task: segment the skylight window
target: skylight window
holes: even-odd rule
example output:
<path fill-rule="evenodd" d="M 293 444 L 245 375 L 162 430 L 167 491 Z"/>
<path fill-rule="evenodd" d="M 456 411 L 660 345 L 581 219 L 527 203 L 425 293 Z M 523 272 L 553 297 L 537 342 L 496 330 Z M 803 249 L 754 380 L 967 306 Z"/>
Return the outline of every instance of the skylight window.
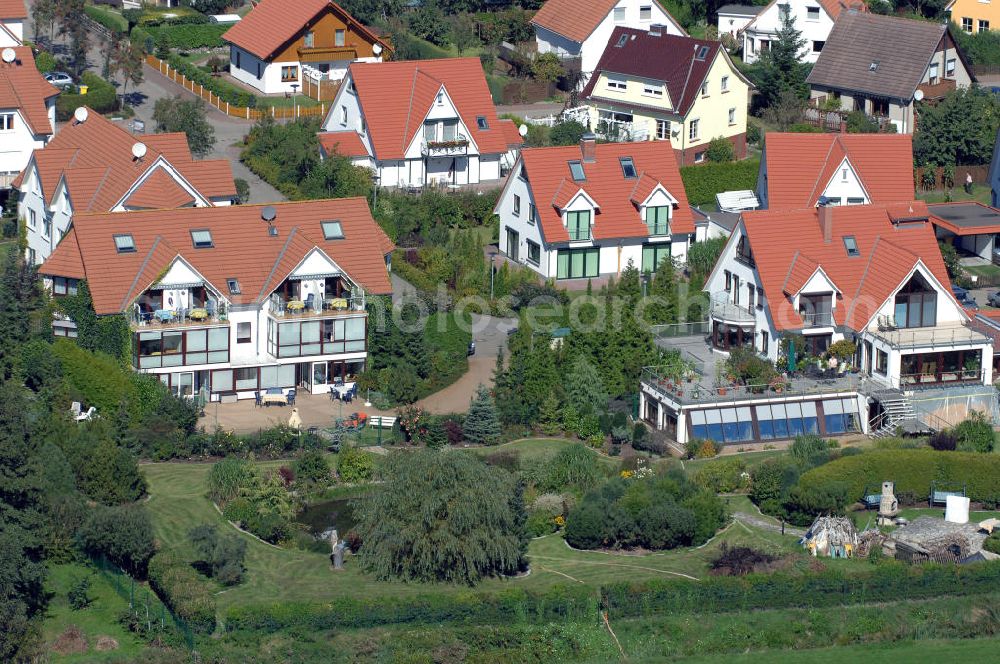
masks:
<path fill-rule="evenodd" d="M 214 246 L 212 236 L 210 231 L 206 229 L 200 230 L 192 230 L 191 235 L 194 248 L 202 249 L 203 248 L 210 248 Z"/>
<path fill-rule="evenodd" d="M 582 163 L 579 161 L 569 161 L 569 166 L 571 173 L 571 175 L 574 181 L 582 181 L 586 179 L 584 169 Z"/>
<path fill-rule="evenodd" d="M 844 236 L 843 240 L 846 251 L 849 257 L 855 257 L 859 256 L 859 250 L 854 236 Z"/>
<path fill-rule="evenodd" d="M 695 55 L 695 59 L 701 61 L 705 60 L 709 51 L 709 47 L 703 45 L 698 47 Z"/>
<path fill-rule="evenodd" d="M 237 295 L 241 294 L 241 290 L 240 285 L 238 279 L 234 278 L 227 278 L 227 286 L 230 294 Z"/>
<path fill-rule="evenodd" d="M 878 68 L 879 64 L 878 60 L 871 62 L 869 69 L 870 72 L 876 72 Z"/>
<path fill-rule="evenodd" d="M 323 221 L 321 223 L 324 239 L 327 240 L 343 239 L 345 237 L 343 231 L 341 222 L 337 221 Z"/>
<path fill-rule="evenodd" d="M 488 122 L 486 116 L 477 116 L 477 125 L 479 130 L 488 130 L 489 128 Z"/>
<path fill-rule="evenodd" d="M 622 34 L 619 39 L 615 46 L 618 48 L 622 48 L 627 43 L 628 39 L 628 35 L 626 34 Z"/>
<path fill-rule="evenodd" d="M 114 235 L 115 246 L 118 253 L 129 253 L 137 251 L 133 236 L 129 234 Z"/>
<path fill-rule="evenodd" d="M 626 179 L 634 179 L 638 176 L 634 164 L 632 157 L 624 157 L 620 159 L 620 164 L 622 169 L 623 175 Z"/>

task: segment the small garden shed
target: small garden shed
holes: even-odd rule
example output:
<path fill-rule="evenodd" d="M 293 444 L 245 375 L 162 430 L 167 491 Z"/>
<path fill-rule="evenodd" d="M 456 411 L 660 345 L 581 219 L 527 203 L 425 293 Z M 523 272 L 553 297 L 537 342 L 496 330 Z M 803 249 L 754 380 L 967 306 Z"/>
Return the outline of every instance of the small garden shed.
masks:
<path fill-rule="evenodd" d="M 852 557 L 857 550 L 859 541 L 858 532 L 850 518 L 833 516 L 818 516 L 803 537 L 800 543 L 814 556 L 841 558 Z"/>

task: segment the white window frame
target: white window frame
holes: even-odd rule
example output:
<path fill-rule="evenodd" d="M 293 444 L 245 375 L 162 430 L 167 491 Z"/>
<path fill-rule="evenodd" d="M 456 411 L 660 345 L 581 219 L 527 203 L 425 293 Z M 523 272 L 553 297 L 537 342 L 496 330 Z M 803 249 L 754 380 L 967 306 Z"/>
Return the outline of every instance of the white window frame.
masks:
<path fill-rule="evenodd" d="M 720 80 L 720 90 L 723 94 L 729 91 L 728 83 L 729 81 L 729 75 L 723 75 Z"/>
<path fill-rule="evenodd" d="M 710 96 L 709 83 L 708 79 L 702 83 L 701 90 L 701 96 L 706 97 Z"/>
<path fill-rule="evenodd" d="M 656 121 L 656 137 L 660 140 L 671 140 L 671 134 L 672 124 L 670 120 L 658 119 Z"/>
<path fill-rule="evenodd" d="M 659 98 L 663 96 L 663 90 L 662 86 L 654 84 L 643 84 L 643 94 L 646 96 L 657 97 Z"/>
<path fill-rule="evenodd" d="M 342 126 L 346 126 L 348 122 L 348 107 L 345 105 L 341 105 L 341 116 L 340 123 Z"/>
<path fill-rule="evenodd" d="M 962 30 L 969 34 L 973 34 L 973 19 L 970 17 L 962 17 L 961 24 Z"/>
<path fill-rule="evenodd" d="M 617 25 L 623 24 L 626 20 L 626 7 L 615 7 L 612 11 L 613 22 Z"/>
<path fill-rule="evenodd" d="M 28 224 L 29 228 L 33 229 L 33 230 L 37 228 L 37 212 L 33 209 L 29 209 L 29 217 Z"/>
<path fill-rule="evenodd" d="M 816 6 L 806 6 L 806 21 L 819 21 L 821 17 L 820 7 Z"/>
<path fill-rule="evenodd" d="M 521 197 L 517 194 L 513 195 L 512 209 L 513 215 L 519 217 L 521 213 Z"/>
<path fill-rule="evenodd" d="M 627 90 L 627 81 L 626 79 L 608 76 L 606 80 L 608 89 L 623 92 Z"/>
<path fill-rule="evenodd" d="M 945 77 L 950 78 L 954 76 L 956 71 L 957 63 L 956 58 L 946 59 L 945 72 Z"/>
<path fill-rule="evenodd" d="M 736 124 L 736 108 L 734 107 L 728 110 L 728 124 L 731 126 Z"/>
<path fill-rule="evenodd" d="M 700 140 L 699 136 L 700 132 L 700 121 L 697 117 L 689 121 L 688 132 L 688 137 L 689 141 L 693 141 Z"/>
<path fill-rule="evenodd" d="M 0 132 L 10 132 L 14 131 L 14 112 L 8 112 L 6 113 L 0 113 Z"/>
<path fill-rule="evenodd" d="M 652 5 L 644 5 L 639 7 L 639 21 L 652 21 Z"/>

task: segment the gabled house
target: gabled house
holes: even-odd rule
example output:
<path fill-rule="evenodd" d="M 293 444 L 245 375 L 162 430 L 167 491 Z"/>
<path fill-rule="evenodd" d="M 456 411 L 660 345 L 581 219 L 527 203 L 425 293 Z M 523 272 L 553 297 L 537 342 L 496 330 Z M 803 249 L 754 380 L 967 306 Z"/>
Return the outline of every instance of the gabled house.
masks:
<path fill-rule="evenodd" d="M 55 299 L 76 291 L 80 279 L 87 281 L 97 316 L 123 314 L 131 324 L 134 369 L 156 375 L 179 396 L 190 396 L 203 390 L 213 401 L 253 397 L 257 391 L 272 388 L 306 390 L 319 395 L 335 384 L 350 385 L 366 366 L 367 296 L 392 294 L 386 259 L 394 247 L 372 218 L 365 198 L 354 198 L 275 204 L 143 211 L 130 214 L 77 215 L 64 239 L 39 270 Z M 75 336 L 73 321 L 55 320 L 56 335 Z"/>
<path fill-rule="evenodd" d="M 968 34 L 987 32 L 991 30 L 1000 30 L 1000 4 L 991 0 L 951 0 L 945 9 L 952 22 Z"/>
<path fill-rule="evenodd" d="M 28 14 L 24 0 L 0 0 L 0 48 L 22 46 L 24 38 L 24 23 L 27 19 Z"/>
<path fill-rule="evenodd" d="M 238 80 L 266 94 L 302 91 L 306 77 L 315 82 L 326 80 L 339 81 L 344 77 L 350 62 L 379 62 L 387 58 L 391 49 L 388 43 L 354 18 L 333 0 L 262 0 L 245 17 L 223 34 L 222 39 L 230 44 L 230 74 Z"/>
<path fill-rule="evenodd" d="M 326 118 L 319 138 L 323 155 L 335 153 L 351 158 L 353 163 L 374 168 L 377 185 L 393 187 L 422 187 L 426 185 L 462 185 L 497 182 L 512 165 L 522 139 L 511 121 L 499 120 L 478 58 L 399 61 L 377 64 L 355 63 L 351 65 Z"/>
<path fill-rule="evenodd" d="M 898 133 L 912 134 L 915 128 L 914 105 L 917 101 L 939 99 L 952 89 L 968 87 L 975 80 L 971 70 L 951 35 L 947 24 L 851 11 L 841 13 L 819 57 L 807 78 L 812 101 L 817 104 L 833 98 L 841 111 L 860 111 L 884 124 L 892 124 Z"/>
<path fill-rule="evenodd" d="M 535 29 L 537 53 L 554 53 L 564 59 L 579 60 L 578 70 L 583 74 L 585 83 L 597 66 L 598 61 L 608 44 L 611 34 L 616 27 L 625 27 L 645 30 L 657 25 L 665 33 L 683 36 L 688 34 L 657 0 L 547 0 L 531 20 Z"/>
<path fill-rule="evenodd" d="M 495 210 L 500 219 L 500 249 L 509 260 L 527 265 L 545 278 L 584 279 L 620 273 L 630 262 L 645 272 L 654 271 L 665 257 L 684 262 L 696 229 L 673 153 L 652 142 L 597 144 L 592 134 L 584 137 L 580 146 L 524 149 L 498 200 Z"/>
<path fill-rule="evenodd" d="M 812 63 L 816 62 L 827 41 L 834 24 L 843 12 L 850 10 L 861 12 L 867 10 L 863 0 L 773 0 L 742 29 L 743 59 L 750 65 L 760 59 L 761 54 L 769 50 L 771 43 L 776 40 L 785 16 L 790 16 L 805 43 L 799 55 L 800 61 Z"/>
<path fill-rule="evenodd" d="M 752 85 L 735 66 L 720 42 L 669 35 L 657 29 L 646 31 L 627 28 L 616 28 L 590 80 L 579 99 L 589 107 L 590 123 L 597 133 L 612 139 L 670 141 L 682 166 L 704 161 L 706 148 L 712 139 L 722 137 L 732 141 L 737 158 L 746 157 L 746 134 L 749 93 Z"/>
<path fill-rule="evenodd" d="M 853 205 L 882 204 L 914 199 L 912 137 L 906 134 L 782 133 L 766 133 L 758 178 L 757 194 L 761 209 L 802 209 L 819 205 L 822 201 L 827 205 Z"/>
<path fill-rule="evenodd" d="M 230 205 L 237 194 L 229 160 L 193 160 L 185 133 L 150 134 L 138 138 L 95 112 L 80 107 L 45 149 L 36 149 L 14 184 L 20 192 L 18 215 L 25 223 L 28 260 L 38 264 L 48 258 L 71 225 L 74 215 L 86 213 L 127 212 L 144 209 L 201 207 Z"/>
<path fill-rule="evenodd" d="M 55 101 L 60 91 L 45 80 L 37 69 L 31 49 L 24 46 L 0 47 L 0 190 L 8 189 L 28 162 L 32 152 L 45 146 L 55 133 Z"/>
<path fill-rule="evenodd" d="M 740 43 L 742 30 L 765 8 L 759 5 L 746 5 L 728 4 L 717 8 L 717 28 L 720 39 L 726 34 L 736 43 Z"/>

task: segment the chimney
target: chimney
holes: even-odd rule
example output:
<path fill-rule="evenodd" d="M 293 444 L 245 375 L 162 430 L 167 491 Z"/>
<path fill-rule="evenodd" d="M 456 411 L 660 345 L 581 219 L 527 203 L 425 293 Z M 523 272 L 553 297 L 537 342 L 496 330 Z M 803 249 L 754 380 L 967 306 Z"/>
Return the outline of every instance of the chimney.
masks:
<path fill-rule="evenodd" d="M 589 132 L 584 134 L 581 138 L 580 144 L 582 156 L 582 161 L 585 163 L 591 163 L 596 162 L 596 135 Z"/>
<path fill-rule="evenodd" d="M 831 243 L 833 231 L 833 211 L 834 207 L 822 203 L 817 207 L 820 227 L 823 234 L 823 240 L 825 244 Z"/>
<path fill-rule="evenodd" d="M 840 123 L 840 128 L 839 130 L 841 134 L 846 134 L 847 132 L 847 125 L 846 121 L 842 116 Z"/>

